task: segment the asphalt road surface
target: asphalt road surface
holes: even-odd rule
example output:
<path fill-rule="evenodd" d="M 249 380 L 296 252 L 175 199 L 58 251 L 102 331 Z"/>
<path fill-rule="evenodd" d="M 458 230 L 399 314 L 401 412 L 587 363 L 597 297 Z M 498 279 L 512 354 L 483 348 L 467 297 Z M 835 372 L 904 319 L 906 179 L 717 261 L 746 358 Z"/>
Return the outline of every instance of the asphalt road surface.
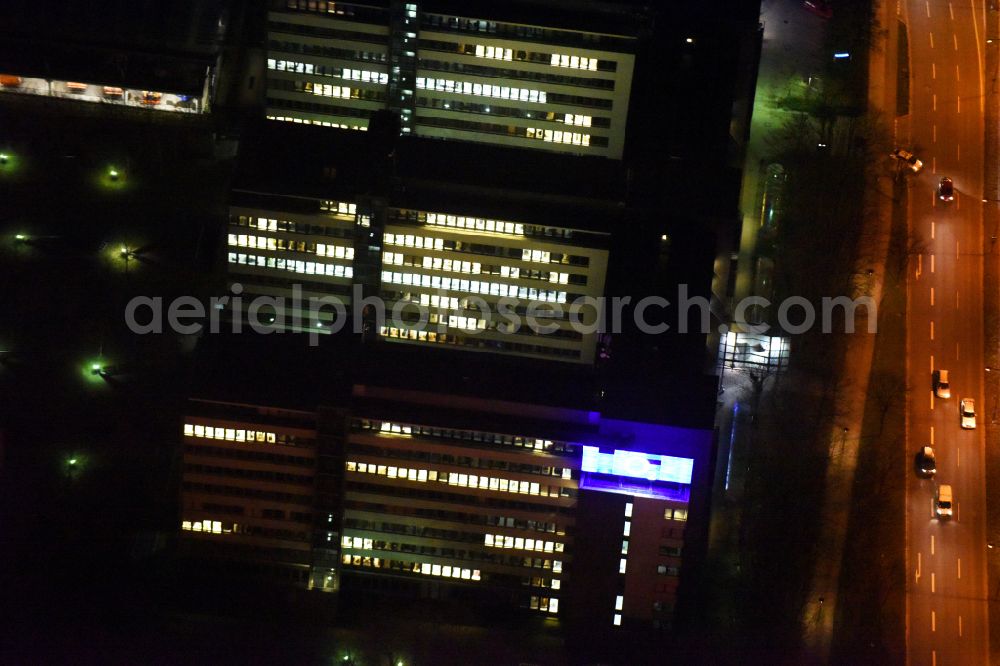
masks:
<path fill-rule="evenodd" d="M 984 449 L 983 426 L 993 415 L 983 400 L 983 181 L 985 5 L 977 0 L 908 0 L 902 6 L 902 17 L 909 26 L 911 87 L 910 126 L 912 145 L 926 165 L 922 172 L 908 177 L 910 237 L 921 239 L 925 247 L 912 261 L 908 275 L 908 446 L 911 462 L 922 445 L 933 444 L 937 453 L 937 475 L 928 481 L 909 473 L 907 487 L 907 640 L 908 664 L 987 664 L 988 656 Z M 953 516 L 949 521 L 934 518 L 935 491 L 942 484 L 950 484 L 954 491 Z M 968 396 L 976 401 L 978 429 L 961 430 L 958 403 Z M 952 398 L 936 399 L 932 386 L 933 370 L 949 371 Z M 954 180 L 955 200 L 947 203 L 937 197 L 938 182 L 946 175 Z"/>

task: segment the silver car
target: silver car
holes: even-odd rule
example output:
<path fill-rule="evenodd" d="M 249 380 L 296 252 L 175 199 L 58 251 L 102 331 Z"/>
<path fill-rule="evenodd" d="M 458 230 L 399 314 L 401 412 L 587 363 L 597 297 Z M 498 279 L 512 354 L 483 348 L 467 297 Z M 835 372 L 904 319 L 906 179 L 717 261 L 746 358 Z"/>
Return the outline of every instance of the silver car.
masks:
<path fill-rule="evenodd" d="M 976 418 L 974 400 L 970 398 L 963 398 L 960 403 L 961 427 L 964 429 L 976 429 Z"/>

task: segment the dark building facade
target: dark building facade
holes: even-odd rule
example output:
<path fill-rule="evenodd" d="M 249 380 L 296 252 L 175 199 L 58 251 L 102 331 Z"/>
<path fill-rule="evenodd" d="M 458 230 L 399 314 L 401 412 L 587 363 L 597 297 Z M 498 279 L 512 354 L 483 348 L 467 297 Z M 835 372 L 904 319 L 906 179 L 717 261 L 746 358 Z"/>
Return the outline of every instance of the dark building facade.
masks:
<path fill-rule="evenodd" d="M 598 412 L 418 390 L 354 384 L 349 402 L 308 412 L 193 400 L 184 427 L 181 533 L 184 555 L 275 575 L 310 589 L 418 596 L 513 608 L 596 627 L 667 626 L 672 616 L 683 559 L 687 521 L 704 522 L 712 445 L 711 432 L 610 419 Z"/>

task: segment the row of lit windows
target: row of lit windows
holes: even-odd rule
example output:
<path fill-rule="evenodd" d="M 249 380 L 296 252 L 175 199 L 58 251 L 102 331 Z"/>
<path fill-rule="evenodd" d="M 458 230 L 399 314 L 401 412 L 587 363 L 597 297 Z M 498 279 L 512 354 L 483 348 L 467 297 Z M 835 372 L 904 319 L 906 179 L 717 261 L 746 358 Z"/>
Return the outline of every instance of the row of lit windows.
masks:
<path fill-rule="evenodd" d="M 486 535 L 486 545 L 491 547 L 537 551 L 542 552 L 563 552 L 563 544 L 546 541 L 532 539 L 516 538 L 520 545 L 516 546 L 510 545 L 505 545 L 505 539 L 512 539 L 512 537 L 506 537 L 502 535 Z M 383 548 L 388 544 L 382 541 L 376 542 L 370 538 L 344 535 L 342 539 L 341 546 L 346 549 L 358 549 L 371 550 L 376 547 Z M 560 589 L 559 580 L 555 578 L 550 586 L 554 589 Z M 525 542 L 531 544 L 526 546 Z"/>
<path fill-rule="evenodd" d="M 382 276 L 383 283 L 390 284 L 399 284 L 472 293 L 477 293 L 483 295 L 530 299 L 528 300 L 554 303 L 567 303 L 567 292 L 552 291 L 493 282 L 461 280 L 457 278 L 452 278 L 405 272 L 406 273 L 383 271 Z"/>
<path fill-rule="evenodd" d="M 347 68 L 343 68 L 342 77 L 345 79 L 379 84 L 383 85 L 387 84 L 387 73 Z"/>
<path fill-rule="evenodd" d="M 452 548 L 440 548 L 433 546 L 419 546 L 411 543 L 386 541 L 379 539 L 374 540 L 357 537 L 345 537 L 342 541 L 342 549 L 359 549 L 363 547 L 354 544 L 367 542 L 369 550 L 408 553 L 431 557 L 437 557 L 462 560 L 469 559 L 490 562 L 504 566 L 550 570 L 555 574 L 562 574 L 562 562 L 558 560 L 551 560 L 546 558 L 496 555 L 479 551 L 456 550 Z"/>
<path fill-rule="evenodd" d="M 201 425 L 188 423 L 184 425 L 184 435 L 200 438 L 224 440 L 245 443 L 259 443 L 280 444 L 289 443 L 293 444 L 298 441 L 296 437 L 283 435 L 273 432 L 254 430 L 227 428 Z"/>
<path fill-rule="evenodd" d="M 416 255 L 407 255 L 396 253 L 385 253 L 383 260 L 384 264 L 415 267 L 430 270 L 464 273 L 475 275 L 495 275 L 506 278 L 543 281 L 555 284 L 568 284 L 570 274 L 551 271 L 540 271 L 527 269 L 506 265 L 489 264 L 485 265 L 478 263 Z M 574 284 L 586 284 L 586 276 L 580 276 L 574 275 Z"/>
<path fill-rule="evenodd" d="M 436 334 L 430 331 L 426 332 L 403 328 L 383 327 L 380 334 L 384 337 L 442 343 L 448 343 L 476 349 L 507 353 L 537 354 L 555 357 L 581 358 L 581 351 L 577 348 L 567 348 L 542 345 L 526 344 L 504 340 L 497 340 L 441 334 Z"/>
<path fill-rule="evenodd" d="M 545 91 L 477 83 L 466 81 L 459 81 L 448 79 L 441 79 L 418 77 L 416 87 L 421 90 L 435 90 L 441 92 L 450 92 L 458 94 L 481 96 L 503 99 L 519 100 L 525 102 L 540 103 L 544 104 L 547 100 L 547 95 Z"/>
<path fill-rule="evenodd" d="M 421 342 L 446 343 L 459 344 L 461 341 L 454 335 L 449 336 L 445 333 L 440 333 L 433 331 L 419 331 L 415 329 L 381 326 L 379 335 L 385 338 L 409 340 Z"/>
<path fill-rule="evenodd" d="M 529 606 L 530 609 L 554 614 L 558 613 L 559 603 L 559 599 L 546 597 L 531 596 Z"/>
<path fill-rule="evenodd" d="M 345 266 L 338 264 L 330 264 L 319 262 L 312 262 L 238 253 L 229 253 L 228 259 L 230 263 L 278 269 L 301 274 L 314 275 L 324 275 L 334 277 L 353 278 L 353 267 Z"/>
<path fill-rule="evenodd" d="M 306 246 L 305 241 L 296 242 L 270 237 L 260 236 L 228 234 L 228 241 L 230 246 L 247 247 L 271 251 L 286 250 L 310 251 L 313 245 Z M 354 248 L 337 245 L 319 243 L 315 245 L 315 252 L 318 256 L 341 259 L 354 260 Z"/>
<path fill-rule="evenodd" d="M 668 520 L 685 521 L 688 519 L 688 510 L 679 508 L 666 508 L 664 511 L 664 518 Z"/>
<path fill-rule="evenodd" d="M 509 549 L 526 550 L 551 553 L 554 552 L 563 552 L 564 548 L 564 544 L 557 542 L 538 540 L 527 538 L 502 535 L 486 534 L 484 537 L 484 545 L 489 547 Z"/>
<path fill-rule="evenodd" d="M 320 210 L 337 214 L 354 216 L 356 213 L 356 203 L 342 202 L 327 200 L 322 200 L 320 206 Z"/>
<path fill-rule="evenodd" d="M 591 135 L 574 132 L 563 131 L 538 128 L 526 128 L 525 133 L 526 138 L 540 140 L 547 142 L 586 146 L 590 146 Z"/>
<path fill-rule="evenodd" d="M 589 258 L 575 255 L 554 254 L 549 251 L 486 245 L 457 241 L 453 241 L 435 237 L 386 232 L 383 237 L 384 243 L 388 245 L 399 245 L 429 250 L 467 252 L 478 254 L 487 254 L 493 256 L 500 256 L 538 263 L 571 263 L 576 265 L 585 266 L 589 265 Z"/>
<path fill-rule="evenodd" d="M 296 123 L 310 125 L 315 125 L 343 129 L 361 130 L 366 132 L 367 126 L 353 125 L 324 121 L 283 116 L 266 115 L 267 119 L 271 120 Z"/>
<path fill-rule="evenodd" d="M 592 116 L 575 114 L 564 114 L 564 123 L 568 125 L 591 127 L 593 119 Z"/>
<path fill-rule="evenodd" d="M 319 235 L 332 235 L 346 237 L 351 233 L 348 229 L 316 225 L 306 222 L 298 222 L 282 219 L 269 219 L 261 217 L 255 218 L 253 216 L 241 215 L 236 216 L 230 215 L 230 223 L 242 227 L 264 231 Z"/>
<path fill-rule="evenodd" d="M 344 565 L 369 567 L 405 571 L 422 575 L 476 581 L 481 580 L 481 570 L 463 568 L 455 566 L 393 560 L 375 557 L 344 554 L 341 561 Z"/>
<path fill-rule="evenodd" d="M 475 47 L 475 57 L 512 61 L 513 59 L 513 53 L 512 49 L 500 47 L 489 46 L 478 44 Z"/>
<path fill-rule="evenodd" d="M 287 60 L 268 59 L 267 64 L 268 69 L 276 71 L 290 72 L 321 76 L 339 76 L 345 79 L 384 85 L 387 84 L 387 73 L 374 71 L 345 68 L 341 70 L 333 69 L 333 73 L 328 73 L 325 67 L 318 72 L 313 64 Z"/>
<path fill-rule="evenodd" d="M 425 307 L 429 307 L 454 310 L 459 308 L 459 299 L 455 297 L 448 297 L 421 293 L 419 303 Z"/>
<path fill-rule="evenodd" d="M 275 60 L 269 57 L 266 68 L 286 72 L 293 72 L 297 74 L 308 74 L 312 76 L 323 76 L 331 78 L 346 79 L 368 83 L 375 83 L 384 85 L 388 80 L 388 74 L 368 70 L 350 69 L 325 65 L 315 65 L 311 63 L 296 62 L 289 60 Z M 280 47 L 280 43 L 275 44 Z"/>
<path fill-rule="evenodd" d="M 182 521 L 181 529 L 187 531 L 203 532 L 215 534 L 227 534 L 232 533 L 237 530 L 237 524 L 227 524 L 224 527 L 220 521 L 203 520 L 205 521 Z"/>
<path fill-rule="evenodd" d="M 550 65 L 557 67 L 580 69 L 585 69 L 591 71 L 597 71 L 598 60 L 595 58 L 582 57 L 563 54 L 558 54 L 552 53 Z"/>
<path fill-rule="evenodd" d="M 240 534 L 270 538 L 304 541 L 308 539 L 306 532 L 286 529 L 243 525 L 235 523 L 222 523 L 208 520 L 200 521 L 186 521 L 181 521 L 181 530 L 214 534 Z"/>
<path fill-rule="evenodd" d="M 356 428 L 374 430 L 384 433 L 404 434 L 408 436 L 418 435 L 422 437 L 455 439 L 522 448 L 538 451 L 553 451 L 573 453 L 575 449 L 572 444 L 528 437 L 503 435 L 495 433 L 437 428 L 416 425 L 410 426 L 385 421 L 362 419 L 356 419 L 352 425 Z"/>
<path fill-rule="evenodd" d="M 491 220 L 469 216 L 453 215 L 400 208 L 389 208 L 387 212 L 387 221 L 414 224 L 427 224 L 468 229 L 477 231 L 567 239 L 573 238 L 575 234 L 573 230 L 561 227 L 538 226 L 497 220 Z M 571 260 L 569 256 L 559 254 L 562 263 L 578 263 Z M 579 257 L 584 260 L 582 265 L 586 265 L 585 257 Z M 552 119 L 556 116 L 552 114 Z"/>
<path fill-rule="evenodd" d="M 452 486 L 537 496 L 561 497 L 561 489 L 557 486 L 542 486 L 537 482 L 522 481 L 470 474 L 391 466 L 360 462 L 348 461 L 346 465 L 347 472 L 369 473 L 391 478 L 423 483 L 430 482 L 438 482 Z"/>
<path fill-rule="evenodd" d="M 532 464 L 539 461 L 526 458 L 532 462 L 514 462 L 484 457 L 433 452 L 427 451 L 418 446 L 408 445 L 404 448 L 386 447 L 358 443 L 352 446 L 355 455 L 368 455 L 399 460 L 415 461 L 435 465 L 460 466 L 480 470 L 488 470 L 561 478 L 565 480 L 572 480 L 572 469 L 568 467 Z M 476 453 L 466 449 L 465 453 Z"/>
<path fill-rule="evenodd" d="M 520 235 L 524 235 L 524 224 L 471 217 L 450 215 L 435 213 L 426 213 L 426 224 L 451 227 L 487 232 Z"/>
<path fill-rule="evenodd" d="M 332 97 L 344 99 L 350 99 L 352 96 L 352 89 L 348 86 L 336 86 L 329 84 L 323 84 L 306 82 L 304 89 L 305 92 L 310 92 L 317 96 Z"/>

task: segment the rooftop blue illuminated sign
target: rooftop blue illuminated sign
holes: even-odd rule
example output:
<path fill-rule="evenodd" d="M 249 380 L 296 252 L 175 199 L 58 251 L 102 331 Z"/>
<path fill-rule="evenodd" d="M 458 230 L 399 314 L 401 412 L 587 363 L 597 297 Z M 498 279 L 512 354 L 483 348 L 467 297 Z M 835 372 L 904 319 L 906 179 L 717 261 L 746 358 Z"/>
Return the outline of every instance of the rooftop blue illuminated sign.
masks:
<path fill-rule="evenodd" d="M 581 471 L 627 477 L 644 479 L 648 481 L 659 481 L 690 484 L 693 470 L 693 459 L 616 449 L 611 453 L 602 453 L 597 446 L 583 446 Z"/>

